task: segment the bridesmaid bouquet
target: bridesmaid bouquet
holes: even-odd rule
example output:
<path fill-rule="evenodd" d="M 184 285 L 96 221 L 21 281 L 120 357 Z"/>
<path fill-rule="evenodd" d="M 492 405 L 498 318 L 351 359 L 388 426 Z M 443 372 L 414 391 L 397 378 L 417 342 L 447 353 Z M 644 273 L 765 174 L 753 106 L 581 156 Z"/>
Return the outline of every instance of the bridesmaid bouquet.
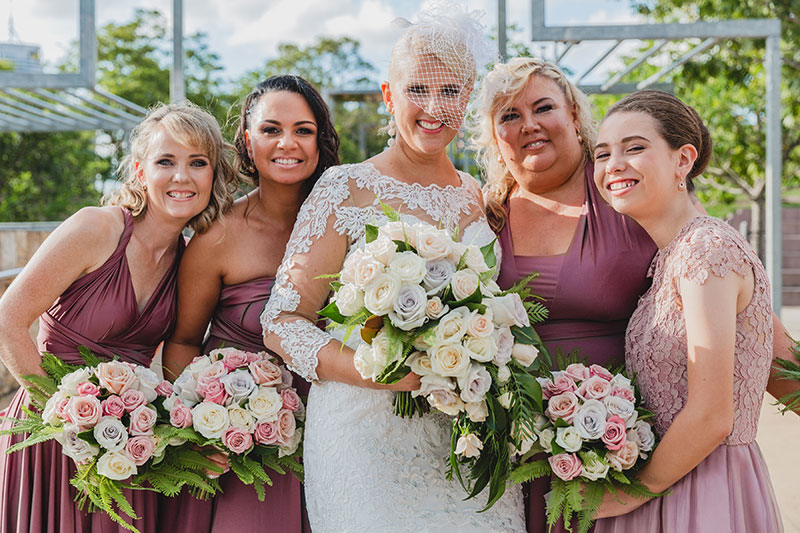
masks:
<path fill-rule="evenodd" d="M 49 377 L 26 375 L 32 407 L 22 406 L 27 418 L 10 420 L 15 424 L 3 434 L 30 434 L 25 440 L 9 447 L 8 454 L 32 445 L 54 439 L 61 444 L 62 452 L 75 462 L 78 471 L 69 482 L 78 490 L 76 499 L 81 509 L 101 510 L 125 528 L 136 531 L 119 513 L 137 519 L 136 513 L 121 489 L 128 488 L 156 490 L 168 494 L 177 493 L 184 484 L 208 491 L 213 488 L 196 472 L 214 465 L 197 452 L 186 450 L 165 453 L 168 442 L 165 431 L 170 429 L 164 422 L 162 403 L 171 390 L 171 385 L 143 366 L 119 361 L 103 361 L 83 346 L 78 349 L 87 366 L 68 364 L 45 351 L 41 365 Z"/>
<path fill-rule="evenodd" d="M 366 247 L 351 252 L 332 285 L 334 293 L 329 304 L 319 312 L 336 326 L 346 328 L 345 341 L 359 325 L 363 341 L 356 350 L 353 363 L 363 378 L 386 384 L 396 382 L 413 371 L 422 377 L 419 391 L 397 393 L 394 411 L 401 416 L 410 416 L 431 407 L 453 417 L 449 477 L 456 476 L 472 498 L 489 485 L 488 509 L 503 494 L 511 467 L 509 446 L 522 445 L 514 429 L 530 424 L 534 413 L 542 409 L 542 389 L 528 369 L 539 364 L 537 357 L 544 348 L 530 324 L 530 317 L 541 321 L 547 311 L 541 304 L 528 301 L 527 279 L 521 281 L 513 290 L 502 292 L 492 278 L 496 264 L 492 243 L 481 248 L 457 242 L 447 231 L 422 223 L 407 226 L 395 211 L 384 205 L 389 222 L 381 227 L 366 225 Z M 468 469 L 468 476 L 462 476 L 461 467 Z"/>
<path fill-rule="evenodd" d="M 630 380 L 621 373 L 613 373 L 602 366 L 573 363 L 547 377 L 537 378 L 542 388 L 545 410 L 535 417 L 533 431 L 525 431 L 521 448 L 515 451 L 523 456 L 523 464 L 511 474 L 512 481 L 521 482 L 552 475 L 551 492 L 546 496 L 547 520 L 551 528 L 561 516 L 569 531 L 573 516 L 577 517 L 579 532 L 586 533 L 605 492 L 618 490 L 643 497 L 657 496 L 646 489 L 634 476 L 642 468 L 656 444 L 656 438 L 648 419 L 653 415 L 641 407 L 638 391 Z M 548 458 L 529 462 L 524 460 L 540 452 L 545 452 Z"/>
<path fill-rule="evenodd" d="M 793 345 L 791 350 L 795 360 L 778 358 L 775 361 L 776 368 L 778 368 L 777 376 L 782 379 L 786 379 L 796 381 L 800 381 L 800 345 L 797 340 L 792 339 Z M 784 413 L 800 408 L 800 391 L 795 391 L 780 397 L 779 402 L 785 405 L 780 411 Z"/>
<path fill-rule="evenodd" d="M 264 467 L 283 474 L 288 470 L 302 478 L 302 467 L 297 460 L 301 455 L 300 445 L 305 411 L 304 406 L 292 384 L 292 374 L 272 356 L 265 352 L 251 353 L 232 348 L 221 348 L 196 358 L 175 381 L 173 392 L 164 403 L 172 428 L 167 433 L 179 446 L 188 441 L 194 446 L 215 448 L 228 454 L 230 467 L 243 483 L 253 485 L 261 502 L 265 499 L 264 485 L 272 483 Z"/>

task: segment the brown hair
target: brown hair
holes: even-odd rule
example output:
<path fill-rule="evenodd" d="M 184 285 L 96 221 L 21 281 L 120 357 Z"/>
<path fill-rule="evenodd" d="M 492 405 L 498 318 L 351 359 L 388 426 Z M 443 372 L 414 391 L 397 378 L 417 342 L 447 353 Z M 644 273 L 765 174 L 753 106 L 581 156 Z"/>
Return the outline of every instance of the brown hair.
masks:
<path fill-rule="evenodd" d="M 102 201 L 104 205 L 116 205 L 128 209 L 136 219 L 143 216 L 147 209 L 147 198 L 146 193 L 136 175 L 136 162 L 141 162 L 146 158 L 151 142 L 159 127 L 163 127 L 179 144 L 198 148 L 208 154 L 214 173 L 212 190 L 208 205 L 203 211 L 191 219 L 187 225 L 199 233 L 206 231 L 214 220 L 230 209 L 237 184 L 237 177 L 228 157 L 231 146 L 223 140 L 218 123 L 214 117 L 189 101 L 171 104 L 160 104 L 150 110 L 144 120 L 133 129 L 130 139 L 130 154 L 123 159 L 117 172 L 123 183 L 120 188 L 104 197 Z"/>
<path fill-rule="evenodd" d="M 557 66 L 538 58 L 521 57 L 511 59 L 506 63 L 498 63 L 483 79 L 477 100 L 477 119 L 473 127 L 473 144 L 477 150 L 477 159 L 482 169 L 486 184 L 485 188 L 487 220 L 494 231 L 499 232 L 506 223 L 506 214 L 504 206 L 509 194 L 516 182 L 504 162 L 499 159 L 500 152 L 495 137 L 495 117 L 511 104 L 525 88 L 532 77 L 542 76 L 552 80 L 559 86 L 564 95 L 568 106 L 573 109 L 577 117 L 582 150 L 588 160 L 592 160 L 596 133 L 596 123 L 592 116 L 590 103 L 585 95 L 571 83 Z"/>
<path fill-rule="evenodd" d="M 617 112 L 639 112 L 647 114 L 654 119 L 658 133 L 663 137 L 672 149 L 676 150 L 689 143 L 694 146 L 698 154 L 693 166 L 686 178 L 686 184 L 688 192 L 694 190 L 693 178 L 701 174 L 709 162 L 712 151 L 712 140 L 706 127 L 696 110 L 669 93 L 653 90 L 646 90 L 633 93 L 624 97 L 610 108 L 606 114 L 606 118 Z"/>

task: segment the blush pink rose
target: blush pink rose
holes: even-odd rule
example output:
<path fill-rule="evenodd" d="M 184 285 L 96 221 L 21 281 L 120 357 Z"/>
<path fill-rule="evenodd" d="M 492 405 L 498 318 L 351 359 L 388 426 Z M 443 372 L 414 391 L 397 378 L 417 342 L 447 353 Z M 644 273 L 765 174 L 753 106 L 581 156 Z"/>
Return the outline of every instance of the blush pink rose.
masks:
<path fill-rule="evenodd" d="M 69 398 L 65 398 L 56 404 L 55 412 L 57 416 L 63 419 L 67 419 L 68 416 L 66 412 L 66 408 L 69 402 Z"/>
<path fill-rule="evenodd" d="M 130 364 L 118 361 L 111 361 L 109 362 L 101 363 L 97 366 L 95 371 L 101 386 L 114 394 L 120 395 L 138 382 L 138 378 L 134 371 L 135 365 Z"/>
<path fill-rule="evenodd" d="M 121 398 L 115 395 L 111 395 L 106 399 L 101 402 L 102 409 L 104 415 L 111 416 L 120 419 L 125 411 L 125 406 Z"/>
<path fill-rule="evenodd" d="M 635 464 L 639 456 L 639 449 L 637 443 L 631 440 L 626 440 L 622 447 L 616 450 L 611 451 L 606 454 L 606 458 L 612 468 L 620 472 L 632 468 Z"/>
<path fill-rule="evenodd" d="M 217 361 L 202 369 L 197 375 L 196 380 L 198 388 L 204 385 L 207 385 L 218 380 L 228 373 L 223 362 L 221 361 Z"/>
<path fill-rule="evenodd" d="M 238 427 L 230 426 L 223 435 L 222 440 L 223 444 L 232 452 L 238 454 L 246 452 L 251 446 L 253 442 L 252 436 L 246 431 Z"/>
<path fill-rule="evenodd" d="M 282 384 L 282 375 L 281 368 L 269 361 L 264 359 L 252 362 L 248 366 L 251 374 L 256 384 L 270 386 L 277 386 Z"/>
<path fill-rule="evenodd" d="M 173 384 L 166 380 L 162 380 L 160 384 L 155 388 L 156 393 L 162 396 L 167 397 L 171 396 L 174 392 Z"/>
<path fill-rule="evenodd" d="M 277 422 L 278 434 L 278 443 L 282 446 L 288 446 L 291 442 L 296 429 L 296 425 L 295 418 L 292 412 L 286 409 L 282 409 L 278 414 Z"/>
<path fill-rule="evenodd" d="M 625 422 L 621 417 L 614 415 L 607 419 L 605 429 L 601 439 L 609 450 L 618 450 L 624 446 L 627 436 Z"/>
<path fill-rule="evenodd" d="M 246 352 L 247 358 L 247 363 L 248 365 L 253 362 L 260 360 L 266 357 L 261 353 Z"/>
<path fill-rule="evenodd" d="M 543 394 L 546 398 L 550 398 L 554 396 L 559 395 L 565 392 L 571 392 L 576 390 L 577 386 L 573 379 L 565 374 L 560 374 L 551 381 L 547 382 L 543 390 Z"/>
<path fill-rule="evenodd" d="M 78 385 L 76 389 L 78 395 L 84 396 L 88 395 L 95 396 L 95 397 L 100 395 L 100 388 L 96 385 L 90 382 L 83 382 Z"/>
<path fill-rule="evenodd" d="M 590 376 L 589 370 L 584 364 L 580 363 L 574 363 L 569 365 L 568 365 L 564 371 L 564 374 L 576 381 L 582 381 L 588 379 Z"/>
<path fill-rule="evenodd" d="M 573 419 L 579 408 L 579 400 L 577 396 L 574 392 L 568 391 L 554 396 L 549 399 L 547 408 L 544 413 L 554 422 L 560 417 L 567 422 L 572 423 Z"/>
<path fill-rule="evenodd" d="M 580 475 L 582 466 L 580 459 L 573 453 L 562 453 L 557 455 L 548 457 L 548 461 L 554 474 L 564 481 L 569 481 Z"/>
<path fill-rule="evenodd" d="M 102 407 L 100 402 L 95 396 L 74 396 L 69 399 L 64 411 L 69 418 L 69 420 L 83 430 L 94 427 L 100 419 L 102 415 Z"/>
<path fill-rule="evenodd" d="M 128 389 L 120 395 L 120 397 L 125 407 L 125 411 L 131 412 L 147 402 L 144 393 L 140 391 L 132 389 Z"/>
<path fill-rule="evenodd" d="M 155 442 L 150 436 L 140 435 L 128 439 L 125 448 L 125 455 L 138 466 L 144 465 L 153 455 L 155 448 Z"/>
<path fill-rule="evenodd" d="M 610 371 L 600 365 L 592 364 L 589 369 L 590 376 L 598 376 L 608 381 L 610 381 L 614 378 Z"/>
<path fill-rule="evenodd" d="M 290 411 L 295 412 L 299 409 L 301 402 L 299 396 L 296 391 L 290 388 L 287 388 L 280 391 L 281 399 L 282 397 L 283 407 Z"/>
<path fill-rule="evenodd" d="M 223 384 L 219 381 L 209 381 L 202 384 L 198 383 L 197 392 L 202 395 L 205 400 L 222 405 L 228 397 L 228 395 Z"/>
<path fill-rule="evenodd" d="M 153 433 L 153 428 L 157 418 L 157 414 L 155 410 L 143 404 L 130 414 L 130 435 L 149 435 Z"/>
<path fill-rule="evenodd" d="M 229 372 L 239 367 L 247 365 L 248 360 L 248 356 L 247 352 L 231 348 L 225 349 L 222 361 L 225 367 Z"/>
<path fill-rule="evenodd" d="M 277 425 L 277 421 L 273 422 L 266 422 L 258 423 L 255 427 L 253 434 L 255 441 L 261 444 L 267 445 L 271 445 L 277 442 L 279 435 L 279 431 Z"/>
<path fill-rule="evenodd" d="M 185 428 L 192 425 L 192 416 L 191 409 L 183 404 L 180 400 L 176 400 L 175 404 L 170 412 L 170 422 L 172 426 L 179 428 Z"/>
<path fill-rule="evenodd" d="M 598 375 L 594 375 L 582 383 L 581 384 L 577 391 L 578 395 L 586 399 L 594 399 L 601 400 L 607 396 L 608 396 L 612 388 L 611 383 Z"/>
<path fill-rule="evenodd" d="M 620 387 L 613 387 L 609 395 L 611 396 L 618 397 L 625 399 L 635 404 L 635 396 L 633 391 L 628 388 Z"/>

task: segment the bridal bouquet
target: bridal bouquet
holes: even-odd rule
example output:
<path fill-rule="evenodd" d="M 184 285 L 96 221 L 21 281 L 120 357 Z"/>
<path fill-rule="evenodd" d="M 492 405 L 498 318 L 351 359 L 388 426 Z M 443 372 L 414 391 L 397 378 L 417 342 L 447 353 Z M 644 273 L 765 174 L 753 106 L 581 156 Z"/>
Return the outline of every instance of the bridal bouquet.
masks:
<path fill-rule="evenodd" d="M 396 382 L 412 371 L 421 376 L 421 388 L 413 393 L 398 393 L 395 404 L 396 413 L 406 417 L 431 407 L 453 417 L 449 477 L 455 474 L 472 498 L 489 485 L 488 509 L 503 493 L 511 467 L 509 446 L 523 445 L 514 428 L 529 426 L 534 413 L 542 408 L 541 387 L 527 369 L 538 364 L 537 356 L 544 348 L 530 324 L 530 317 L 541 320 L 547 312 L 543 305 L 528 300 L 527 278 L 510 291 L 502 292 L 492 278 L 496 265 L 493 243 L 481 248 L 457 242 L 447 231 L 422 223 L 407 226 L 396 212 L 383 205 L 389 222 L 380 227 L 366 225 L 366 247 L 354 250 L 344 261 L 343 269 L 332 284 L 334 295 L 320 314 L 330 319 L 335 327 L 346 327 L 345 341 L 358 326 L 363 340 L 356 349 L 353 363 L 363 378 L 386 384 Z M 462 476 L 462 467 L 470 473 Z"/>
<path fill-rule="evenodd" d="M 573 363 L 547 377 L 538 378 L 543 392 L 545 411 L 535 417 L 533 430 L 524 433 L 522 447 L 515 452 L 527 458 L 544 451 L 548 458 L 524 463 L 511 474 L 511 479 L 517 482 L 529 481 L 538 477 L 552 476 L 551 492 L 547 496 L 547 520 L 551 528 L 561 516 L 569 530 L 572 516 L 577 517 L 579 532 L 586 533 L 605 492 L 618 490 L 638 496 L 656 496 L 635 479 L 636 472 L 642 468 L 656 444 L 656 438 L 648 419 L 653 415 L 641 407 L 638 392 L 630 380 L 621 373 L 613 373 L 602 366 Z"/>
<path fill-rule="evenodd" d="M 292 384 L 292 374 L 272 356 L 265 352 L 251 353 L 232 348 L 221 348 L 196 358 L 175 381 L 173 394 L 164 402 L 172 429 L 167 434 L 181 445 L 185 441 L 197 446 L 220 450 L 227 453 L 230 467 L 243 483 L 253 485 L 260 501 L 264 501 L 265 493 L 264 485 L 272 483 L 265 469 L 269 468 L 280 474 L 288 470 L 299 476 L 303 468 L 296 460 L 301 454 L 299 448 L 305 411 L 304 406 Z"/>
<path fill-rule="evenodd" d="M 84 347 L 79 347 L 85 366 L 67 364 L 50 353 L 44 353 L 41 365 L 49 376 L 25 376 L 33 408 L 22 406 L 27 418 L 10 419 L 14 425 L 3 434 L 30 434 L 25 440 L 10 447 L 8 453 L 55 438 L 61 445 L 62 452 L 76 462 L 77 472 L 69 482 L 78 489 L 77 500 L 81 509 L 100 510 L 124 527 L 136 531 L 119 513 L 137 519 L 135 511 L 123 493 L 122 488 L 148 489 L 166 493 L 177 493 L 184 484 L 210 491 L 212 487 L 196 472 L 205 468 L 213 468 L 213 464 L 191 449 L 165 453 L 168 444 L 164 429 L 169 430 L 158 410 L 172 386 L 144 366 L 118 361 L 103 361 Z"/>

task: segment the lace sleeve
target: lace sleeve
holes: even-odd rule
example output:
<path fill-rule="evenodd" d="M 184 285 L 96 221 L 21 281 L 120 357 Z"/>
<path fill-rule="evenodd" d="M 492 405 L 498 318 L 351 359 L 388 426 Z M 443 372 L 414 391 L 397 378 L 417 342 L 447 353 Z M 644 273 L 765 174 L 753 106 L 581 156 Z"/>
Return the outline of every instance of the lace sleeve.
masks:
<path fill-rule="evenodd" d="M 300 210 L 268 301 L 260 317 L 264 333 L 264 344 L 285 358 L 288 367 L 307 380 L 317 380 L 318 352 L 332 340 L 332 336 L 315 326 L 318 319 L 317 311 L 323 308 L 330 292 L 328 279 L 315 279 L 321 275 L 338 273 L 341 268 L 348 246 L 348 236 L 337 220 L 343 205 L 350 196 L 347 178 L 338 167 L 332 167 L 322 175 Z"/>

